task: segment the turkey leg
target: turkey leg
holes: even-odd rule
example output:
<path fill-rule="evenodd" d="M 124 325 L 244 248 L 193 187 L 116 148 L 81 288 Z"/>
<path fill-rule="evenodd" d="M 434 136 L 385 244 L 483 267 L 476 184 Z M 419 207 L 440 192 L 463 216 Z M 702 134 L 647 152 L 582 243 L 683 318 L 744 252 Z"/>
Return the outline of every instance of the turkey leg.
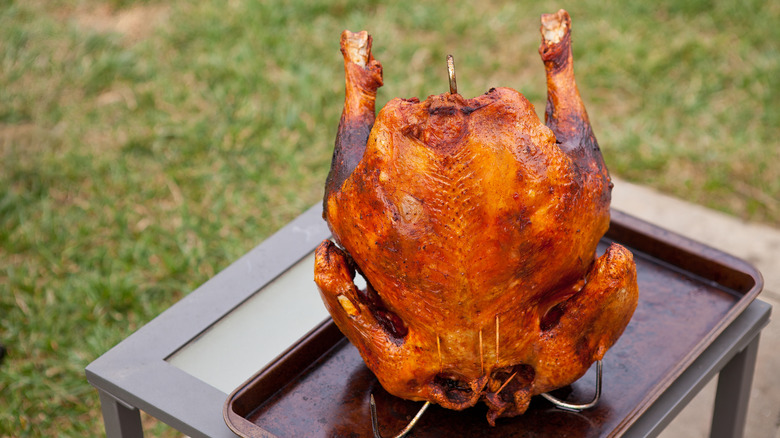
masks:
<path fill-rule="evenodd" d="M 567 385 L 583 376 L 594 362 L 602 359 L 607 350 L 617 341 L 627 325 L 637 305 L 638 297 L 635 266 L 631 252 L 620 245 L 612 244 L 602 256 L 596 260 L 588 273 L 586 283 L 582 290 L 549 311 L 542 319 L 536 332 L 528 335 L 534 339 L 536 347 L 529 356 L 520 360 L 523 365 L 511 367 L 511 371 L 518 373 L 504 379 L 509 383 L 507 389 L 486 393 L 485 400 L 490 409 L 487 415 L 488 422 L 493 426 L 497 418 L 514 416 L 525 412 L 529 405 L 531 396 L 541 394 Z M 515 377 L 525 372 L 527 376 L 523 379 Z"/>
<path fill-rule="evenodd" d="M 478 386 L 470 390 L 471 398 L 452 403 L 440 387 L 430 380 L 439 370 L 440 364 L 435 355 L 429 351 L 430 345 L 436 345 L 436 339 L 430 333 L 409 328 L 394 314 L 386 309 L 378 296 L 372 296 L 369 284 L 366 290 L 361 290 L 354 284 L 355 266 L 349 256 L 332 242 L 325 239 L 315 251 L 315 280 L 326 308 L 339 328 L 358 349 L 366 364 L 375 374 L 384 388 L 394 394 L 404 394 L 405 398 L 417 400 L 431 400 L 449 408 L 461 408 L 473 405 L 479 397 L 484 380 L 471 384 Z"/>
<path fill-rule="evenodd" d="M 608 174 L 596 139 L 593 133 L 585 107 L 581 99 L 576 83 L 573 68 L 573 60 L 571 46 L 571 20 L 569 14 L 561 8 L 556 14 L 542 14 L 541 23 L 542 42 L 539 51 L 545 67 L 547 80 L 547 99 L 545 115 L 545 124 L 553 131 L 563 151 L 573 158 L 578 165 L 589 168 L 608 179 Z"/>
<path fill-rule="evenodd" d="M 620 337 L 632 316 L 638 302 L 637 273 L 632 253 L 621 245 L 613 244 L 595 262 L 588 273 L 586 283 L 582 290 L 552 310 L 543 321 L 538 343 L 540 349 L 534 366 L 538 376 L 534 383 L 534 393 L 546 392 L 565 385 L 580 378 L 596 360 L 601 360 L 606 352 Z"/>
<path fill-rule="evenodd" d="M 369 135 L 375 119 L 375 103 L 377 90 L 382 84 L 382 65 L 371 55 L 372 37 L 365 31 L 354 33 L 346 30 L 342 33 L 340 43 L 344 61 L 346 84 L 344 106 L 338 129 L 330 171 L 326 181 L 325 196 L 326 201 L 334 191 L 338 190 L 360 161 L 364 153 Z"/>

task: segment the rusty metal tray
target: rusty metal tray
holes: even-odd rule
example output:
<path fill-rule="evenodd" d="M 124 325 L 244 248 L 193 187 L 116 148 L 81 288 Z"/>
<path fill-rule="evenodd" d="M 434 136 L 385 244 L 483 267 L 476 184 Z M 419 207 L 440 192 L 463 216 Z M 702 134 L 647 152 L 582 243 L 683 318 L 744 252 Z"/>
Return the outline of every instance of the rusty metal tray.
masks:
<path fill-rule="evenodd" d="M 464 436 L 474 437 L 567 436 L 589 437 L 618 435 L 629 427 L 750 303 L 762 289 L 762 279 L 757 270 L 746 262 L 613 209 L 611 225 L 599 248 L 599 254 L 613 240 L 634 251 L 637 267 L 640 296 L 638 307 L 627 329 L 603 360 L 603 393 L 600 403 L 593 409 L 578 413 L 559 410 L 540 397 L 535 397 L 525 415 L 509 419 L 498 419 L 496 427 L 489 427 L 485 419 L 486 408 L 482 404 L 458 413 L 432 405 L 409 436 L 420 437 Z M 230 430 L 243 437 L 351 437 L 372 436 L 368 410 L 369 395 L 373 393 L 377 402 L 379 423 L 385 431 L 401 430 L 422 404 L 399 399 L 386 393 L 363 363 L 357 351 L 341 334 L 331 320 L 326 320 L 270 364 L 234 391 L 224 403 L 223 415 Z M 595 372 L 592 368 L 582 379 L 554 394 L 575 403 L 590 400 L 595 383 Z"/>

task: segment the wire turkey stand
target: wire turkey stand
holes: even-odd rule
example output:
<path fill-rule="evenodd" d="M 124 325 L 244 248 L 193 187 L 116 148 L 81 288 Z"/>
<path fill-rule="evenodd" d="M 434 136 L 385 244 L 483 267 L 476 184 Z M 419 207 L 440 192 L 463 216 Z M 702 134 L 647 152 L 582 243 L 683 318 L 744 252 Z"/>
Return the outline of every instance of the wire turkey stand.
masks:
<path fill-rule="evenodd" d="M 539 394 L 560 409 L 577 412 L 589 409 L 595 407 L 598 403 L 601 395 L 602 387 L 602 360 L 596 361 L 597 368 L 596 371 L 596 388 L 593 400 L 584 404 L 579 404 L 569 403 L 559 399 L 547 393 Z M 412 430 L 432 402 L 427 401 L 421 408 L 407 426 L 396 435 L 392 436 L 395 438 L 402 438 Z M 372 393 L 369 404 L 373 434 L 374 438 L 383 438 L 379 431 L 376 409 L 376 404 Z"/>
<path fill-rule="evenodd" d="M 597 366 L 596 389 L 593 400 L 584 404 L 579 404 L 569 403 L 559 399 L 547 393 L 539 394 L 547 400 L 560 409 L 576 412 L 592 408 L 597 405 L 601 395 L 602 383 L 602 360 L 596 361 Z M 394 436 L 394 438 L 401 438 L 407 435 L 417 423 L 427 409 L 431 405 L 431 401 L 427 401 L 403 430 Z M 447 70 L 449 81 L 449 86 L 450 94 L 457 94 L 457 85 L 455 72 L 454 59 L 452 55 L 447 55 Z M 374 438 L 383 438 L 379 431 L 375 400 L 372 393 L 369 404 L 371 421 Z"/>

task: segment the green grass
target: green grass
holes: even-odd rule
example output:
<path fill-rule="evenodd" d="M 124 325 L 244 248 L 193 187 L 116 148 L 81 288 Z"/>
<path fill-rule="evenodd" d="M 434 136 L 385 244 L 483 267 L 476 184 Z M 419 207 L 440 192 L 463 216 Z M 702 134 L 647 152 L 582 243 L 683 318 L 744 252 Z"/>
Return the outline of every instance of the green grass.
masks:
<path fill-rule="evenodd" d="M 321 198 L 343 97 L 343 73 L 337 38 L 343 29 L 368 29 L 374 36 L 376 57 L 384 63 L 385 85 L 380 91 L 379 105 L 396 96 L 422 97 L 447 91 L 445 55 L 455 54 L 460 93 L 470 98 L 496 85 L 519 89 L 543 112 L 545 93 L 544 71 L 537 55 L 539 14 L 567 6 L 574 19 L 575 68 L 580 89 L 613 174 L 754 221 L 780 225 L 780 78 L 780 3 L 741 1 L 579 2 L 539 5 L 532 2 L 393 2 L 321 1 L 317 2 L 239 1 L 166 2 L 73 0 L 53 6 L 46 1 L 1 1 L 0 6 L 0 340 L 10 351 L 0 370 L 0 436 L 100 436 L 103 428 L 96 394 L 83 377 L 86 365 Z M 149 421 L 150 436 L 173 434 L 162 425 Z M 144 17 L 135 28 L 123 27 L 135 14 Z"/>

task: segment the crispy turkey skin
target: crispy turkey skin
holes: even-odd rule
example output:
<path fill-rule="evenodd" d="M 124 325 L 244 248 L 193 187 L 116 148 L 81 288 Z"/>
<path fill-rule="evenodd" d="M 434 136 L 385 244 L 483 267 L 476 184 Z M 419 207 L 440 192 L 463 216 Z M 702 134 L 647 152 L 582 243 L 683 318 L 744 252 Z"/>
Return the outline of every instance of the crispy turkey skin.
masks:
<path fill-rule="evenodd" d="M 548 101 L 543 125 L 525 96 L 509 88 L 495 88 L 471 100 L 450 92 L 420 100 L 394 98 L 375 116 L 376 91 L 382 84 L 382 67 L 370 53 L 372 41 L 368 33 L 343 32 L 341 43 L 346 75 L 346 97 L 322 207 L 335 242 L 324 241 L 316 251 L 315 280 L 328 311 L 388 392 L 407 399 L 432 401 L 450 409 L 463 409 L 483 400 L 489 406 L 488 421 L 525 412 L 532 396 L 573 383 L 620 337 L 637 305 L 636 271 L 631 252 L 614 243 L 596 260 L 596 246 L 608 227 L 611 181 L 576 87 L 572 67 L 569 15 L 564 11 L 542 16 L 543 42 L 539 50 L 547 73 Z M 358 272 L 369 285 L 362 291 L 353 282 Z"/>

